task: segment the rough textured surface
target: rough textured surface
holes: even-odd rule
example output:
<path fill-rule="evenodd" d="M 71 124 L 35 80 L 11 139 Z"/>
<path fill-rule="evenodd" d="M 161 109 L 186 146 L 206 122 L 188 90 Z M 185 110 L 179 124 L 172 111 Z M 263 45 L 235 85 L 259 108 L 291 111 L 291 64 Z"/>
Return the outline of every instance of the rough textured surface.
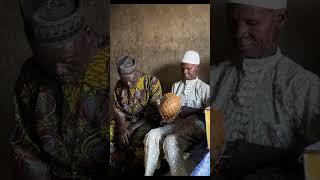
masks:
<path fill-rule="evenodd" d="M 157 76 L 160 80 L 164 92 L 168 92 L 171 88 L 172 84 L 182 78 L 180 70 L 180 61 L 186 51 L 192 49 L 199 52 L 201 60 L 201 71 L 200 78 L 207 82 L 209 81 L 209 73 L 210 37 L 209 33 L 210 27 L 210 16 L 209 5 L 184 5 L 180 4 L 178 5 L 111 5 L 110 33 L 111 71 L 111 88 L 113 89 L 118 78 L 116 66 L 116 59 L 121 56 L 126 55 L 133 56 L 138 62 L 137 69 L 149 74 Z"/>
<path fill-rule="evenodd" d="M 0 47 L 0 70 L 1 74 L 0 78 L 2 85 L 0 91 L 0 113 L 1 125 L 0 140 L 1 146 L 0 159 L 1 179 L 5 180 L 8 179 L 12 179 L 12 169 L 13 163 L 12 150 L 9 144 L 9 138 L 15 125 L 13 117 L 13 89 L 15 81 L 19 73 L 22 63 L 33 54 L 29 47 L 23 28 L 23 23 L 18 4 L 19 0 L 5 0 L 1 1 L 0 10 L 0 20 L 1 24 L 0 35 L 1 42 Z M 109 1 L 101 0 L 82 0 L 83 4 L 87 6 L 84 10 L 88 24 L 90 25 L 100 33 L 108 35 L 109 33 Z"/>
<path fill-rule="evenodd" d="M 167 93 L 165 94 L 164 95 L 162 101 L 160 105 L 160 113 L 163 119 L 169 122 L 174 121 L 175 118 L 178 114 L 180 110 L 181 105 L 180 102 L 180 97 L 172 93 Z"/>

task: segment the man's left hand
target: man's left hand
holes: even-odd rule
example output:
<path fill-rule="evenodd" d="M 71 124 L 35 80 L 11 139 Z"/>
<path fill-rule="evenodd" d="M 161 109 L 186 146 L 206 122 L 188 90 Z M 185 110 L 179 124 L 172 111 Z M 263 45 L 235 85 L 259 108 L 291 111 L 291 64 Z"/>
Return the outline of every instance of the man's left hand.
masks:
<path fill-rule="evenodd" d="M 187 117 L 188 115 L 187 107 L 184 106 L 182 107 L 181 108 L 178 116 L 183 119 Z"/>
<path fill-rule="evenodd" d="M 193 114 L 197 113 L 201 111 L 201 109 L 198 109 L 185 106 L 182 106 L 179 113 L 179 117 L 183 119 Z"/>

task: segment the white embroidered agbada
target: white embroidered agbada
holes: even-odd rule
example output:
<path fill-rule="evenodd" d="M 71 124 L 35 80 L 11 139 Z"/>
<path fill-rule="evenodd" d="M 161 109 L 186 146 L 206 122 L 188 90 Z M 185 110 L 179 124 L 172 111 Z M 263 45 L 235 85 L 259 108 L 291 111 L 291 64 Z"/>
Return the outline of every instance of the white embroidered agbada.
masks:
<path fill-rule="evenodd" d="M 181 97 L 181 106 L 185 106 L 200 109 L 202 109 L 209 106 L 210 100 L 210 86 L 201 80 L 197 78 L 193 80 L 180 81 L 173 84 L 172 89 L 172 93 L 173 93 Z"/>
<path fill-rule="evenodd" d="M 215 108 L 223 110 L 225 118 L 226 141 L 242 140 L 246 142 L 262 145 L 287 149 L 296 148 L 312 142 L 319 141 L 320 135 L 320 80 L 318 76 L 304 69 L 282 54 L 279 48 L 273 56 L 261 59 L 245 59 L 238 65 L 233 65 L 229 62 L 225 62 L 211 69 L 211 76 L 212 96 Z M 303 137 L 304 142 L 297 142 L 298 136 Z"/>

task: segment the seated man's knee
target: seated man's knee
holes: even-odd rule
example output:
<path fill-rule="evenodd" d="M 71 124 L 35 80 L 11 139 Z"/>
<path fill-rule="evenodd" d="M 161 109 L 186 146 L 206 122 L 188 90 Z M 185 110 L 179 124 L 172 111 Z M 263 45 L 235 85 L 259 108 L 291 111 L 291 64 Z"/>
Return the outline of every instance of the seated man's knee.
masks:
<path fill-rule="evenodd" d="M 164 140 L 163 147 L 163 148 L 165 152 L 168 151 L 168 152 L 173 151 L 176 149 L 178 143 L 178 139 L 177 141 L 178 137 L 175 135 L 171 134 L 171 135 L 166 136 Z"/>
<path fill-rule="evenodd" d="M 159 139 L 160 141 L 162 135 L 161 130 L 160 128 L 155 128 L 157 129 L 151 129 L 146 135 L 144 139 L 144 145 L 145 143 L 145 146 L 148 141 L 152 141 L 159 142 Z"/>

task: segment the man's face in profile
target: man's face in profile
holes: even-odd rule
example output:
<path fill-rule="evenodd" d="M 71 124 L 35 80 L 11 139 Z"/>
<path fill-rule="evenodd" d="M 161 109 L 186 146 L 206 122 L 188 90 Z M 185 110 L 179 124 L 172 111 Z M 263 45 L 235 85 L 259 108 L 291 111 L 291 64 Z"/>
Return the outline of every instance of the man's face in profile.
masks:
<path fill-rule="evenodd" d="M 181 63 L 181 71 L 185 80 L 191 80 L 196 79 L 197 75 L 198 77 L 199 65 L 192 64 L 186 63 Z"/>
<path fill-rule="evenodd" d="M 246 5 L 236 4 L 228 4 L 227 9 L 228 17 L 228 21 L 232 35 L 233 40 L 237 48 L 242 56 L 248 58 L 261 58 L 265 57 L 270 56 L 274 53 L 277 47 L 276 43 L 280 28 L 283 22 L 281 19 L 280 19 L 283 11 L 277 10 L 268 9 Z"/>
<path fill-rule="evenodd" d="M 120 75 L 120 79 L 122 83 L 125 87 L 131 88 L 136 86 L 138 82 L 138 76 L 137 72 L 133 72 L 133 73 L 126 75 Z"/>
<path fill-rule="evenodd" d="M 49 76 L 57 80 L 62 83 L 72 83 L 79 79 L 82 73 L 83 73 L 90 58 L 90 48 L 89 44 L 87 40 L 91 38 L 85 31 L 77 37 L 60 45 L 44 47 L 38 46 L 33 47 L 36 57 L 36 61 Z"/>

